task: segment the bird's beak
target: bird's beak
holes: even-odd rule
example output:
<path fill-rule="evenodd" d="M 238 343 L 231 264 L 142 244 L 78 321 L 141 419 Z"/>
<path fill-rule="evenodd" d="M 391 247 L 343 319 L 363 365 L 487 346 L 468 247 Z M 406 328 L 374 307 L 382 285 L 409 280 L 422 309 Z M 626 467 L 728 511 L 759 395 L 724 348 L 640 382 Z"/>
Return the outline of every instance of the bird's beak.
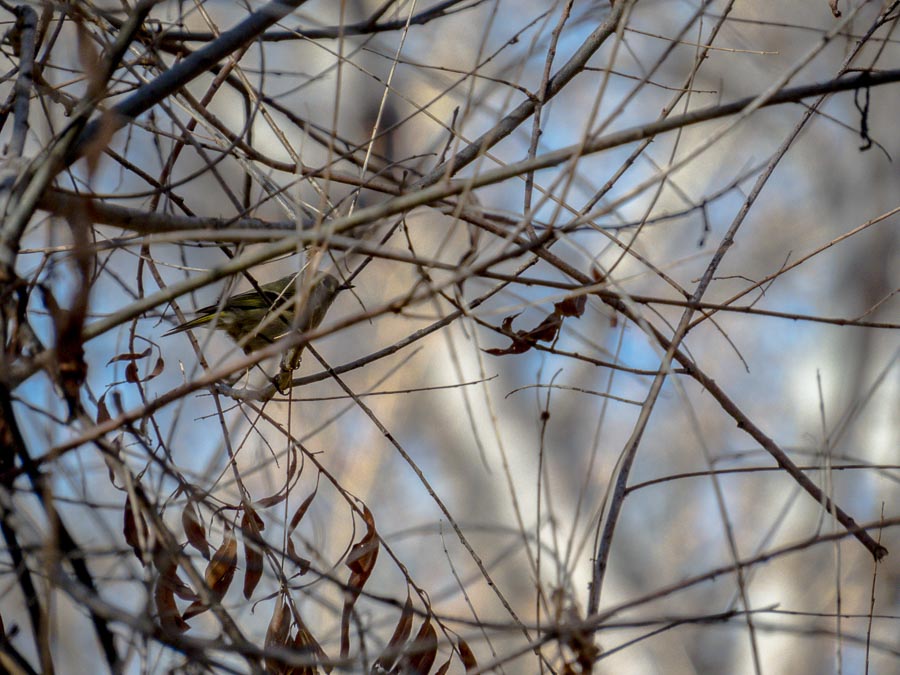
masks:
<path fill-rule="evenodd" d="M 356 287 L 352 284 L 346 282 L 344 283 L 343 283 L 337 287 L 337 291 L 348 290 L 353 288 Z"/>

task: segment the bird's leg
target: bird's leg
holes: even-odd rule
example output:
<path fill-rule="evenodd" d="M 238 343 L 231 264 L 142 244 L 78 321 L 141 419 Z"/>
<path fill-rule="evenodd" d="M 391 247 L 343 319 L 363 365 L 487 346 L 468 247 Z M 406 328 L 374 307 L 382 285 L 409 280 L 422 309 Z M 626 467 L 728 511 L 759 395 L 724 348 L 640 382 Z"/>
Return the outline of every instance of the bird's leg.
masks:
<path fill-rule="evenodd" d="M 291 389 L 292 377 L 291 371 L 281 370 L 278 374 L 271 379 L 271 381 L 280 394 L 287 395 Z"/>
<path fill-rule="evenodd" d="M 303 346 L 301 345 L 286 352 L 282 358 L 279 373 L 272 381 L 281 394 L 285 394 L 290 388 L 292 377 L 292 372 L 297 369 L 300 365 Z"/>

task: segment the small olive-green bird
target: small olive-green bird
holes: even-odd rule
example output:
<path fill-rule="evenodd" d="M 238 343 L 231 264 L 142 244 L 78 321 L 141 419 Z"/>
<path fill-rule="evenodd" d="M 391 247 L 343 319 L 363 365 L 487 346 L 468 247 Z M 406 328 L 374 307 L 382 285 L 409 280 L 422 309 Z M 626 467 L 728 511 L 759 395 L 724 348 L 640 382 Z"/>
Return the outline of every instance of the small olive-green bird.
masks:
<path fill-rule="evenodd" d="M 343 284 L 331 274 L 322 274 L 314 281 L 305 302 L 300 309 L 299 319 L 295 321 L 295 307 L 296 275 L 289 275 L 275 281 L 259 286 L 261 293 L 254 289 L 229 297 L 222 306 L 212 305 L 195 310 L 200 315 L 166 332 L 164 337 L 215 322 L 215 328 L 224 331 L 239 344 L 243 341 L 243 351 L 248 354 L 271 344 L 293 329 L 302 332 L 313 330 L 320 324 L 340 290 L 351 288 L 350 284 Z"/>

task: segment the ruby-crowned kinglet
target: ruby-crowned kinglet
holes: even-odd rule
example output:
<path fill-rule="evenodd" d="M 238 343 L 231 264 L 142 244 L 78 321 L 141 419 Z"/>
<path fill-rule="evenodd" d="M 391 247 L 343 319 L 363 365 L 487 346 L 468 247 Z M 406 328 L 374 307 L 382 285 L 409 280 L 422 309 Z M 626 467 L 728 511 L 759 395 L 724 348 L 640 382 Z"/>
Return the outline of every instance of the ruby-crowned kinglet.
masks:
<path fill-rule="evenodd" d="M 168 331 L 164 336 L 170 335 L 215 322 L 215 329 L 223 330 L 234 340 L 243 346 L 244 353 L 249 353 L 267 346 L 293 329 L 302 332 L 313 330 L 319 325 L 339 292 L 351 287 L 329 274 L 322 274 L 314 281 L 296 319 L 294 297 L 297 285 L 296 275 L 289 275 L 259 287 L 260 293 L 255 289 L 229 297 L 222 305 L 211 305 L 197 310 L 198 316 Z"/>

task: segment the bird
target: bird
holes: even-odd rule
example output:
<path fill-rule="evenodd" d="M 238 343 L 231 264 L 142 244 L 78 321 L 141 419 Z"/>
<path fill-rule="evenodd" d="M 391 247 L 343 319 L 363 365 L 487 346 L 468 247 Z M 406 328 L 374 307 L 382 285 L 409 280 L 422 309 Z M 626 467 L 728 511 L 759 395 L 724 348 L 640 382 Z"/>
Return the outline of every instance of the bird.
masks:
<path fill-rule="evenodd" d="M 225 331 L 248 354 L 271 344 L 292 330 L 307 332 L 319 326 L 339 292 L 353 287 L 349 284 L 340 282 L 335 276 L 326 273 L 318 276 L 312 284 L 300 309 L 299 317 L 295 319 L 295 308 L 296 274 L 291 274 L 252 290 L 231 296 L 222 303 L 196 309 L 198 316 L 179 325 L 165 333 L 164 337 L 213 323 L 216 329 Z"/>

